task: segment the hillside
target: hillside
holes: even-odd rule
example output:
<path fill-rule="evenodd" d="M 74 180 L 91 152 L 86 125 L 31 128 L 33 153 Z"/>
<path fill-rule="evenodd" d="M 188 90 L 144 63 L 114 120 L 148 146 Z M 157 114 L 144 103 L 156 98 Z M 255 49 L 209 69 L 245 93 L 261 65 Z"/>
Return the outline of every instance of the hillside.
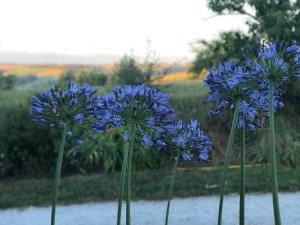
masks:
<path fill-rule="evenodd" d="M 51 77 L 58 78 L 64 71 L 69 70 L 79 71 L 83 70 L 87 71 L 93 69 L 100 70 L 107 74 L 112 74 L 115 69 L 115 64 L 106 64 L 95 66 L 69 65 L 32 65 L 10 64 L 0 64 L 0 68 L 4 73 L 6 75 L 10 75 L 12 74 L 21 76 L 32 75 L 39 77 Z M 207 70 L 203 69 L 199 75 L 188 72 L 189 68 L 187 65 L 182 65 L 162 64 L 158 66 L 157 73 L 152 80 L 152 84 L 164 84 L 188 82 L 197 81 L 202 81 L 207 74 Z"/>

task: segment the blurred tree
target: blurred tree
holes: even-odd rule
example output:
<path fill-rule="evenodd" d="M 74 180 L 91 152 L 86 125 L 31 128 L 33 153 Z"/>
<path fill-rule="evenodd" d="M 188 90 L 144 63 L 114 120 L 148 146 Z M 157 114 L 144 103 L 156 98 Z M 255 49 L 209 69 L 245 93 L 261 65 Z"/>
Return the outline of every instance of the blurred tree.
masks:
<path fill-rule="evenodd" d="M 253 50 L 258 43 L 254 40 L 258 37 L 267 39 L 271 41 L 281 41 L 290 42 L 300 40 L 300 1 L 282 0 L 208 0 L 208 7 L 217 14 L 205 19 L 206 20 L 216 16 L 227 15 L 236 15 L 238 14 L 248 16 L 249 18 L 246 23 L 249 28 L 249 32 L 246 34 L 236 31 L 222 32 L 218 38 L 210 42 L 201 40 L 196 43 L 194 49 L 197 55 L 194 61 L 192 71 L 198 73 L 200 72 L 203 67 L 209 67 L 217 64 L 225 60 L 234 60 L 239 59 L 243 60 L 245 58 L 245 54 L 252 53 L 251 46 Z"/>
<path fill-rule="evenodd" d="M 221 33 L 219 37 L 209 42 L 204 40 L 199 40 L 198 42 L 194 43 L 192 47 L 194 52 L 197 52 L 196 58 L 194 60 L 192 64 L 191 71 L 198 74 L 202 71 L 202 69 L 211 67 L 216 65 L 221 62 L 230 60 L 231 61 L 235 61 L 242 60 L 246 59 L 250 55 L 255 55 L 257 49 L 256 45 L 258 44 L 255 39 L 248 36 L 237 31 L 230 31 Z"/>
<path fill-rule="evenodd" d="M 37 80 L 38 79 L 37 76 L 30 74 L 23 76 L 17 76 L 16 83 L 16 85 L 21 85 L 29 83 Z"/>
<path fill-rule="evenodd" d="M 282 0 L 212 0 L 208 0 L 208 5 L 210 9 L 218 15 L 239 14 L 248 16 L 250 19 L 246 22 L 249 27 L 250 35 L 257 34 L 267 38 L 272 41 L 277 40 L 283 40 L 288 41 L 299 40 L 300 36 L 299 28 L 300 16 L 299 12 L 300 6 L 300 1 Z"/>
<path fill-rule="evenodd" d="M 17 80 L 17 76 L 15 75 L 11 75 L 13 74 L 5 76 L 3 75 L 3 71 L 0 71 L 0 90 L 9 90 L 14 88 Z"/>
<path fill-rule="evenodd" d="M 251 58 L 251 54 L 255 55 L 259 43 L 257 40 L 262 38 L 271 41 L 282 41 L 287 42 L 300 41 L 300 1 L 284 0 L 208 0 L 208 7 L 216 14 L 206 19 L 209 19 L 216 16 L 229 15 L 236 15 L 238 14 L 248 16 L 247 23 L 249 30 L 246 35 L 238 31 L 222 32 L 219 37 L 211 42 L 207 42 L 203 40 L 198 41 L 195 45 L 194 48 L 196 55 L 191 71 L 198 74 L 203 68 L 208 68 L 216 65 L 225 60 L 243 60 L 246 58 Z M 292 81 L 288 89 L 287 98 L 291 100 L 295 99 L 299 100 L 300 93 L 299 82 Z"/>
<path fill-rule="evenodd" d="M 62 86 L 66 86 L 69 82 L 74 81 L 76 81 L 76 76 L 74 72 L 75 71 L 69 70 L 65 71 L 64 71 L 60 77 L 59 80 L 58 79 L 60 85 Z"/>
<path fill-rule="evenodd" d="M 117 68 L 114 74 L 120 84 L 134 84 L 143 82 L 144 78 L 144 75 L 137 62 L 134 57 L 125 55 L 120 61 L 117 65 Z"/>
<path fill-rule="evenodd" d="M 91 71 L 87 72 L 88 71 L 82 71 L 79 75 L 77 79 L 76 79 L 78 83 L 83 84 L 88 83 L 95 86 L 103 86 L 105 85 L 107 81 L 107 77 L 104 73 L 95 71 Z"/>
<path fill-rule="evenodd" d="M 145 57 L 143 64 L 141 65 L 143 74 L 144 76 L 144 82 L 150 82 L 151 80 L 151 76 L 157 72 L 158 70 L 158 65 L 159 61 L 155 50 L 152 49 L 151 44 L 151 40 L 147 40 L 146 56 Z"/>

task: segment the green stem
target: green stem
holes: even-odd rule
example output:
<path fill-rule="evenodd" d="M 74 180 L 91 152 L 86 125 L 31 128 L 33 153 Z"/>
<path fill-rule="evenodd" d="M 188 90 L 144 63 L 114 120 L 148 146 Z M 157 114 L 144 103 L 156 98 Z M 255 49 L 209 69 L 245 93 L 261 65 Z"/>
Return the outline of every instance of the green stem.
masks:
<path fill-rule="evenodd" d="M 239 110 L 239 106 L 240 100 L 238 99 L 235 104 L 235 109 L 232 124 L 230 133 L 229 140 L 226 151 L 225 158 L 223 174 L 221 182 L 220 191 L 220 198 L 218 216 L 218 225 L 221 225 L 222 223 L 222 215 L 223 205 L 225 186 L 226 177 L 228 170 L 228 168 L 232 153 L 232 149 L 233 145 L 235 130 L 237 125 Z"/>
<path fill-rule="evenodd" d="M 165 225 L 168 225 L 169 211 L 170 206 L 170 202 L 172 198 L 174 186 L 176 175 L 177 165 L 178 167 L 180 156 L 180 151 L 178 151 L 175 163 L 172 171 L 172 175 L 169 189 L 168 195 L 168 199 L 167 208 L 166 212 Z"/>
<path fill-rule="evenodd" d="M 126 142 L 124 146 L 124 152 L 122 165 L 121 176 L 120 186 L 119 197 L 118 204 L 117 221 L 117 225 L 121 225 L 121 221 L 122 205 L 123 198 L 125 185 L 126 175 L 126 171 L 128 158 L 129 146 L 129 142 Z"/>
<path fill-rule="evenodd" d="M 240 219 L 240 225 L 244 225 L 245 221 L 245 127 L 243 127 L 242 129 L 241 127 L 240 145 Z"/>
<path fill-rule="evenodd" d="M 278 192 L 278 185 L 277 172 L 276 151 L 275 127 L 274 120 L 273 95 L 274 89 L 274 85 L 272 81 L 270 81 L 269 86 L 269 111 L 270 115 L 269 115 L 270 135 L 270 151 L 271 161 L 272 181 L 272 187 L 273 207 L 274 213 L 275 225 L 281 225 L 280 211 L 279 207 Z"/>
<path fill-rule="evenodd" d="M 128 170 L 127 177 L 127 192 L 126 209 L 126 225 L 130 225 L 131 223 L 130 203 L 131 199 L 131 176 L 132 164 L 133 148 L 133 144 L 135 140 L 135 132 L 133 129 L 133 127 L 130 127 L 129 130 L 129 153 L 127 169 Z"/>
<path fill-rule="evenodd" d="M 51 221 L 51 225 L 55 225 L 56 204 L 57 202 L 59 185 L 60 181 L 61 172 L 62 160 L 63 160 L 64 148 L 66 139 L 67 129 L 68 129 L 66 124 L 65 126 L 62 134 L 61 141 L 59 148 L 58 156 L 56 164 L 56 167 L 54 180 L 53 197 L 52 202 Z"/>

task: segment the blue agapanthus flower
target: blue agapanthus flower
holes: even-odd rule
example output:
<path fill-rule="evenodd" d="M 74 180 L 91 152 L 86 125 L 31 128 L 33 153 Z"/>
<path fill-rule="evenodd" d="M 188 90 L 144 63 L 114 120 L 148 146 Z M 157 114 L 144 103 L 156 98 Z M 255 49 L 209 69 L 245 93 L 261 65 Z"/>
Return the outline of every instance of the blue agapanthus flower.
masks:
<path fill-rule="evenodd" d="M 295 44 L 292 44 L 286 48 L 286 53 L 289 58 L 290 58 L 290 62 L 289 66 L 290 70 L 290 73 L 298 79 L 300 79 L 300 46 Z"/>
<path fill-rule="evenodd" d="M 261 49 L 258 55 L 258 59 L 255 65 L 255 70 L 257 71 L 257 75 L 260 77 L 262 82 L 264 82 L 263 78 L 281 83 L 288 80 L 289 71 L 288 68 L 289 63 L 287 60 L 283 45 L 275 43 L 271 43 L 261 48 Z"/>
<path fill-rule="evenodd" d="M 208 75 L 204 81 L 204 86 L 208 88 L 210 95 L 203 103 L 216 103 L 216 107 L 215 110 L 210 110 L 209 113 L 212 116 L 216 116 L 218 115 L 227 109 L 232 107 L 232 105 L 238 98 L 242 98 L 249 92 L 249 88 L 245 85 L 251 78 L 243 66 L 241 66 L 228 62 L 223 63 L 225 64 L 220 64 L 217 68 L 213 68 L 210 70 Z"/>
<path fill-rule="evenodd" d="M 262 47 L 259 53 L 256 61 L 249 62 L 250 67 L 252 67 L 251 71 L 254 78 L 253 82 L 257 88 L 250 94 L 250 100 L 255 107 L 258 111 L 262 111 L 263 115 L 268 117 L 269 111 L 269 102 L 268 98 L 269 92 L 269 85 L 271 81 L 274 86 L 273 100 L 274 106 L 274 111 L 276 111 L 284 106 L 283 101 L 283 96 L 286 90 L 286 86 L 288 82 L 292 82 L 295 78 L 299 78 L 300 70 L 300 47 L 295 44 L 290 45 L 279 43 L 271 43 Z"/>
<path fill-rule="evenodd" d="M 251 71 L 252 67 L 250 66 L 248 61 L 240 65 L 232 63 L 226 62 L 224 64 L 220 64 L 217 68 L 212 68 L 204 81 L 204 86 L 209 89 L 209 97 L 203 103 L 213 103 L 216 105 L 214 109 L 209 111 L 209 115 L 213 117 L 220 115 L 224 111 L 233 109 L 237 100 L 240 99 L 239 109 L 238 128 L 245 127 L 250 130 L 255 130 L 256 127 L 260 126 L 258 120 L 258 114 L 257 110 L 250 99 L 251 94 L 255 88 L 255 86 L 253 82 L 254 76 Z"/>
<path fill-rule="evenodd" d="M 102 131 L 103 127 L 99 126 L 99 123 L 97 117 L 95 104 L 97 99 L 95 92 L 90 85 L 86 84 L 81 86 L 73 82 L 70 82 L 66 90 L 59 90 L 56 86 L 56 88 L 50 90 L 32 97 L 32 105 L 31 110 L 33 118 L 31 121 L 46 124 L 50 126 L 68 126 L 70 130 L 67 132 L 67 136 L 71 138 L 72 134 L 71 129 L 74 124 L 79 124 L 93 131 L 98 133 Z"/>
<path fill-rule="evenodd" d="M 181 155 L 184 160 L 189 160 L 196 159 L 200 160 L 209 161 L 209 153 L 211 149 L 212 144 L 208 137 L 203 132 L 200 127 L 200 123 L 196 120 L 192 120 L 189 124 L 185 125 L 182 121 L 177 121 L 176 124 L 176 129 L 177 129 L 175 137 L 171 140 L 176 144 L 176 146 L 180 151 Z"/>
<path fill-rule="evenodd" d="M 258 55 L 258 59 L 256 60 L 255 69 L 259 77 L 262 82 L 265 80 L 270 80 L 274 82 L 276 86 L 280 86 L 284 84 L 288 81 L 294 78 L 299 78 L 300 70 L 300 46 L 294 43 L 294 44 L 275 43 L 271 43 L 262 47 Z"/>
<path fill-rule="evenodd" d="M 103 126 L 114 127 L 125 127 L 124 139 L 125 141 L 129 140 L 129 134 L 128 129 L 130 125 L 135 130 L 136 136 L 135 138 L 146 148 L 153 146 L 160 148 L 165 147 L 164 136 L 167 134 L 175 132 L 174 121 L 175 114 L 173 109 L 169 105 L 169 96 L 161 92 L 152 86 L 144 85 L 126 85 L 122 87 L 116 86 L 111 93 L 98 99 L 97 106 L 99 110 L 99 117 L 103 118 Z"/>

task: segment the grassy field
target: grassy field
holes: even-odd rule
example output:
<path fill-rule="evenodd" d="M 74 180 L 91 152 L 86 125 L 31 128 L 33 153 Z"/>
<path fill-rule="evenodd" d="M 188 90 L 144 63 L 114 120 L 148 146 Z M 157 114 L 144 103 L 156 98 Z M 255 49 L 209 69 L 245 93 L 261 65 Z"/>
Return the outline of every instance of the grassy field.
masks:
<path fill-rule="evenodd" d="M 62 178 L 59 201 L 60 204 L 71 204 L 95 201 L 116 201 L 119 189 L 119 173 L 113 173 L 109 174 L 101 173 L 103 174 L 85 175 L 79 175 Z M 39 206 L 50 205 L 51 201 L 52 179 L 35 179 L 13 180 L 0 181 L 0 208 L 22 207 L 29 206 Z M 207 195 L 218 194 L 219 190 L 219 183 L 221 172 L 221 168 L 211 167 L 203 168 L 188 168 L 190 169 L 179 168 L 175 186 L 174 195 L 177 197 L 187 197 Z M 170 170 L 154 170 L 152 171 L 141 171 L 133 173 L 132 195 L 134 200 L 146 199 L 151 200 L 155 200 L 166 199 L 170 176 Z M 246 188 L 247 192 L 271 192 L 271 181 L 269 167 L 253 166 L 247 168 L 247 173 Z M 287 168 L 279 168 L 279 187 L 280 191 L 293 191 L 300 190 L 300 174 L 298 170 Z M 226 189 L 228 193 L 237 193 L 239 189 L 239 167 L 234 167 L 229 170 L 228 181 Z"/>
<path fill-rule="evenodd" d="M 157 77 L 153 78 L 152 83 L 155 84 L 163 85 L 170 84 L 178 84 L 196 82 L 203 81 L 207 74 L 209 72 L 205 69 L 200 72 L 202 73 L 196 74 L 196 75 L 187 71 L 177 72 L 175 72 L 167 74 Z"/>
<path fill-rule="evenodd" d="M 21 75 L 26 75 L 30 74 L 34 75 L 38 77 L 59 77 L 65 69 L 64 66 L 42 66 L 22 65 L 11 65 L 4 64 L 0 65 L 0 70 L 3 70 L 5 74 L 13 74 L 23 76 Z"/>
<path fill-rule="evenodd" d="M 35 81 L 23 85 L 17 86 L 11 90 L 4 90 L 0 91 L 0 105 L 5 103 L 5 101 L 9 99 L 9 102 L 21 103 L 23 101 L 30 98 L 33 94 L 44 91 L 55 85 L 56 81 L 54 78 L 48 77 L 46 78 L 39 78 Z M 203 86 L 201 81 L 195 80 L 196 81 L 182 83 L 182 84 L 175 83 L 171 84 L 157 85 L 156 86 L 163 91 L 170 94 L 171 99 L 177 100 L 186 99 L 202 99 L 206 96 L 208 92 Z M 113 86 L 107 85 L 106 86 L 96 87 L 98 95 L 103 95 L 112 90 Z"/>

